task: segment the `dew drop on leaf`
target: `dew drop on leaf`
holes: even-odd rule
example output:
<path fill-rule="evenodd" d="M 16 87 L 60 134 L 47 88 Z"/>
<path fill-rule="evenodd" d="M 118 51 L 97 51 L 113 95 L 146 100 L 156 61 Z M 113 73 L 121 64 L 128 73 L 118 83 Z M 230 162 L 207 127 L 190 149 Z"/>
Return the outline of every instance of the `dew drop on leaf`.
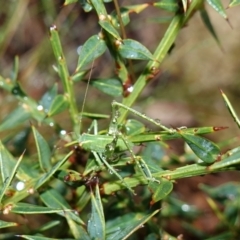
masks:
<path fill-rule="evenodd" d="M 157 123 L 161 123 L 160 119 L 155 119 L 156 124 Z"/>
<path fill-rule="evenodd" d="M 183 204 L 181 207 L 182 211 L 187 212 L 190 210 L 190 206 L 187 204 Z"/>
<path fill-rule="evenodd" d="M 23 190 L 25 186 L 25 183 L 22 181 L 18 181 L 20 182 L 17 182 L 16 186 L 16 190 L 19 191 Z"/>
<path fill-rule="evenodd" d="M 43 110 L 43 106 L 42 105 L 38 105 L 37 108 L 38 111 L 42 111 Z"/>
<path fill-rule="evenodd" d="M 64 136 L 64 134 L 65 136 L 67 132 L 66 131 L 66 130 L 61 130 L 60 133 L 60 135 Z"/>
<path fill-rule="evenodd" d="M 127 91 L 131 93 L 133 91 L 134 87 L 133 86 L 129 86 L 131 87 L 127 88 Z"/>
<path fill-rule="evenodd" d="M 79 215 L 78 211 L 74 210 L 76 211 L 74 211 L 75 215 Z"/>
<path fill-rule="evenodd" d="M 49 124 L 50 127 L 53 127 L 54 125 L 53 121 L 52 123 L 51 121 Z"/>

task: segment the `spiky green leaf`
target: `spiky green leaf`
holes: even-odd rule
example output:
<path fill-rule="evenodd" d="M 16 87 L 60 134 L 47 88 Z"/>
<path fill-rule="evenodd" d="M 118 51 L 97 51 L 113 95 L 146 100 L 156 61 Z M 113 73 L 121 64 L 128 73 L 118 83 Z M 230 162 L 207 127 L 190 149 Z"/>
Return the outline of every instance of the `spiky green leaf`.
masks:
<path fill-rule="evenodd" d="M 106 239 L 105 232 L 105 221 L 101 197 L 99 190 L 98 183 L 95 188 L 95 195 L 92 191 L 91 194 L 91 216 L 89 220 L 88 221 L 88 231 L 92 239 Z"/>
<path fill-rule="evenodd" d="M 227 15 L 225 9 L 222 4 L 221 0 L 207 0 L 208 4 L 220 15 L 224 18 L 227 19 Z"/>
<path fill-rule="evenodd" d="M 33 125 L 32 128 L 32 129 L 36 145 L 38 154 L 38 158 L 39 160 L 40 166 L 43 172 L 48 172 L 52 168 L 51 159 L 51 153 L 50 148 L 48 144 L 44 138 L 42 136 Z"/>

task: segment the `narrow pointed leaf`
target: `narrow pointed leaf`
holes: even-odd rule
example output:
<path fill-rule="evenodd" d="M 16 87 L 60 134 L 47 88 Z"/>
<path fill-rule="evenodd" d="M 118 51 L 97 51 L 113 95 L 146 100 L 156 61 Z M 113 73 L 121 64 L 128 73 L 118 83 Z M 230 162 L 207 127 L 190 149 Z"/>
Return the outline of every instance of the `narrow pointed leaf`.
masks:
<path fill-rule="evenodd" d="M 127 9 L 128 9 L 129 13 L 135 13 L 139 14 L 140 13 L 148 7 L 152 5 L 154 3 L 144 3 L 142 4 L 137 4 L 129 6 L 123 7 Z"/>
<path fill-rule="evenodd" d="M 51 170 L 42 175 L 36 182 L 34 186 L 34 189 L 36 189 L 43 185 L 45 183 L 55 174 L 57 170 L 59 170 L 61 166 L 65 163 L 72 154 L 72 151 L 70 152 L 61 160 L 54 165 L 51 169 Z"/>
<path fill-rule="evenodd" d="M 25 122 L 26 122 L 31 116 L 30 112 L 26 109 L 20 106 L 11 112 L 3 121 L 0 125 L 0 131 L 7 130 L 16 127 Z"/>
<path fill-rule="evenodd" d="M 57 95 L 58 88 L 57 84 L 54 84 L 52 88 L 50 89 L 44 94 L 39 102 L 39 104 L 43 106 L 43 108 L 46 113 L 48 112 L 53 101 Z"/>
<path fill-rule="evenodd" d="M 76 240 L 77 239 L 90 240 L 90 239 L 86 231 L 83 227 L 82 225 L 86 225 L 84 223 L 77 214 L 73 211 L 69 211 L 65 212 L 66 211 L 57 213 L 60 215 L 67 218 L 66 219 L 67 221 L 70 229 Z M 49 189 L 40 195 L 41 200 L 48 206 L 54 208 L 71 209 L 70 205 L 67 202 L 57 191 L 53 189 Z"/>
<path fill-rule="evenodd" d="M 0 204 L 2 201 L 2 199 L 5 193 L 12 182 L 12 181 L 21 162 L 23 157 L 23 155 L 21 155 L 17 162 L 14 159 L 9 152 L 5 148 L 1 142 L 0 143 L 0 167 L 3 185 L 2 189 L 0 189 Z"/>
<path fill-rule="evenodd" d="M 94 8 L 98 15 L 98 16 L 103 15 L 107 15 L 106 9 L 104 4 L 103 1 L 95 0 L 91 0 L 91 2 Z"/>
<path fill-rule="evenodd" d="M 69 104 L 65 96 L 61 95 L 57 95 L 54 99 L 50 107 L 48 114 L 49 117 L 53 116 L 67 109 L 69 105 Z"/>
<path fill-rule="evenodd" d="M 216 161 L 218 156 L 220 153 L 220 151 L 217 145 L 216 145 L 212 142 L 211 141 L 206 139 L 199 136 L 188 134 L 182 134 L 182 136 L 185 141 L 196 155 L 204 162 L 210 164 Z"/>
<path fill-rule="evenodd" d="M 212 24 L 207 11 L 203 8 L 200 11 L 201 17 L 205 25 L 212 35 L 218 44 L 220 44 L 219 38 L 218 37 Z"/>
<path fill-rule="evenodd" d="M 63 197 L 57 191 L 53 189 L 49 189 L 41 194 L 40 197 L 42 201 L 43 201 L 45 205 L 51 208 L 62 208 L 63 210 L 63 211 L 58 213 L 60 215 L 64 217 L 69 217 L 77 223 L 80 224 L 84 224 L 84 223 L 77 214 L 73 211 L 64 211 L 66 209 L 71 209 L 71 207 Z"/>
<path fill-rule="evenodd" d="M 230 7 L 228 8 L 236 6 L 240 4 L 240 0 L 233 0 L 231 1 L 230 2 L 228 7 Z"/>
<path fill-rule="evenodd" d="M 175 1 L 177 0 L 163 0 L 161 1 L 155 2 L 154 5 L 155 6 L 168 11 L 175 12 L 179 9 L 179 6 L 177 2 Z"/>
<path fill-rule="evenodd" d="M 227 19 L 227 17 L 225 9 L 222 4 L 220 0 L 207 0 L 208 4 L 216 11 L 224 18 Z"/>
<path fill-rule="evenodd" d="M 112 240 L 122 240 L 126 239 L 140 228 L 142 228 L 147 221 L 149 220 L 161 210 L 157 210 L 152 213 L 148 215 L 136 214 L 129 214 L 116 218 L 112 221 L 107 223 L 107 238 L 105 239 Z"/>
<path fill-rule="evenodd" d="M 106 11 L 105 5 L 104 5 L 103 1 L 95 0 L 91 0 L 91 2 L 98 15 L 99 19 L 99 24 L 104 30 L 115 38 L 120 39 L 122 39 L 121 38 L 118 32 L 114 27 L 110 21 L 108 17 L 108 15 Z"/>
<path fill-rule="evenodd" d="M 19 69 L 19 57 L 17 56 L 15 56 L 14 61 L 13 69 L 11 75 L 11 80 L 14 82 L 18 81 L 17 80 Z"/>
<path fill-rule="evenodd" d="M 121 19 L 123 26 L 126 26 L 130 21 L 130 16 L 128 16 L 132 13 L 134 13 L 138 14 L 144 10 L 152 4 L 144 3 L 142 4 L 136 4 L 134 5 L 121 7 L 120 10 Z M 115 28 L 119 29 L 120 26 L 119 23 L 118 15 L 117 15 L 116 11 L 113 11 L 111 14 L 111 22 L 114 26 Z"/>
<path fill-rule="evenodd" d="M 115 38 L 119 40 L 121 39 L 121 38 L 118 32 L 115 27 L 111 24 L 107 17 L 103 20 L 101 20 L 100 19 L 99 24 L 104 30 Z"/>
<path fill-rule="evenodd" d="M 116 78 L 109 78 L 105 79 L 91 79 L 90 84 L 95 87 L 102 91 L 103 92 L 111 96 L 121 96 L 123 91 L 122 85 L 120 80 Z"/>
<path fill-rule="evenodd" d="M 16 235 L 24 239 L 31 240 L 57 240 L 55 238 L 51 238 L 39 236 L 29 235 Z"/>
<path fill-rule="evenodd" d="M 68 89 L 69 73 L 67 66 L 65 57 L 63 52 L 61 43 L 58 32 L 57 28 L 54 24 L 50 29 L 50 40 L 51 44 L 55 57 L 55 58 L 58 63 L 58 73 L 62 81 L 65 91 L 67 92 Z"/>
<path fill-rule="evenodd" d="M 0 169 L 1 175 L 0 173 L 1 180 L 4 184 L 5 183 L 12 173 L 12 171 L 16 163 L 16 161 L 14 157 L 13 157 L 2 143 L 0 140 Z"/>
<path fill-rule="evenodd" d="M 0 229 L 3 228 L 11 227 L 16 226 L 18 226 L 18 224 L 13 222 L 8 222 L 1 220 L 0 221 Z"/>
<path fill-rule="evenodd" d="M 54 220 L 50 221 L 41 226 L 38 230 L 40 232 L 46 231 L 56 226 L 61 224 L 61 221 L 59 220 Z"/>
<path fill-rule="evenodd" d="M 92 62 L 106 51 L 107 47 L 105 41 L 102 39 L 97 35 L 94 35 L 88 39 L 81 48 L 78 61 L 76 72 L 77 72 L 84 66 Z"/>
<path fill-rule="evenodd" d="M 40 166 L 43 172 L 48 172 L 52 168 L 51 159 L 51 153 L 50 148 L 48 144 L 44 138 L 42 136 L 33 125 L 32 128 L 32 129 L 36 145 L 38 154 L 38 158 L 39 160 Z"/>
<path fill-rule="evenodd" d="M 44 207 L 44 206 L 35 205 L 27 203 L 20 203 L 22 202 L 14 204 L 13 205 L 11 209 L 11 212 L 22 214 L 41 214 L 48 213 L 46 214 L 55 213 L 60 213 L 64 214 L 65 211 L 67 211 L 67 209 L 59 208 Z"/>
<path fill-rule="evenodd" d="M 144 46 L 140 43 L 134 40 L 130 39 L 127 39 L 123 40 L 122 44 L 120 44 L 118 50 L 120 55 L 124 58 L 130 59 L 147 60 L 154 60 L 154 58 L 150 51 Z"/>
<path fill-rule="evenodd" d="M 103 208 L 101 200 L 98 184 L 97 184 L 95 188 L 95 196 L 92 191 L 91 194 L 91 216 L 88 222 L 88 231 L 90 235 L 91 239 L 106 239 L 105 234 L 105 221 L 104 217 Z"/>
<path fill-rule="evenodd" d="M 222 90 L 221 92 L 222 96 L 227 107 L 231 115 L 238 126 L 240 129 L 240 122 L 238 117 L 231 103 L 228 98 Z"/>
<path fill-rule="evenodd" d="M 88 240 L 92 240 L 88 234 L 85 229 L 85 227 L 84 227 L 72 219 L 71 217 L 67 216 L 66 217 L 67 221 L 71 232 L 74 237 L 74 239 Z"/>
<path fill-rule="evenodd" d="M 98 23 L 104 30 L 115 38 L 117 39 L 121 39 L 121 38 L 118 32 L 114 26 L 113 26 L 108 17 L 108 15 L 106 11 L 105 5 L 104 5 L 103 1 L 96 0 L 92 0 L 91 2 L 96 11 L 98 15 L 99 21 Z"/>
<path fill-rule="evenodd" d="M 173 183 L 170 181 L 166 179 L 162 178 L 159 183 L 155 181 L 150 181 L 148 186 L 150 191 L 151 191 L 153 195 L 152 194 L 152 199 L 150 205 L 152 205 L 157 202 L 161 200 L 171 193 L 171 192 L 173 188 Z"/>
<path fill-rule="evenodd" d="M 24 129 L 17 133 L 12 134 L 8 136 L 7 137 L 7 138 L 3 140 L 3 144 L 11 148 L 11 153 L 12 151 L 13 155 L 21 155 L 27 147 L 29 136 L 31 131 L 29 127 L 24 128 Z"/>

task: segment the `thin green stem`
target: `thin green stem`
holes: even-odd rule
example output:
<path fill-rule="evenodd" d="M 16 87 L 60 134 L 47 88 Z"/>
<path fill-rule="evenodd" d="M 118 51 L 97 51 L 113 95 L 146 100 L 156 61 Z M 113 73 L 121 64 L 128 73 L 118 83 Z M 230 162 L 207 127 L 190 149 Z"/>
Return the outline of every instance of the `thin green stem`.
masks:
<path fill-rule="evenodd" d="M 69 78 L 66 85 L 67 85 L 67 91 L 69 102 L 69 110 L 71 118 L 73 122 L 73 130 L 76 135 L 78 135 L 80 131 L 79 119 L 78 115 L 78 111 L 76 101 L 76 99 L 74 95 L 73 86 L 73 81 L 69 80 L 71 79 Z"/>
<path fill-rule="evenodd" d="M 240 163 L 239 152 L 236 152 L 235 154 L 220 161 L 218 161 L 211 165 L 193 164 L 178 168 L 174 170 L 169 170 L 153 173 L 152 176 L 161 182 L 161 178 L 169 179 L 169 181 L 196 176 L 202 176 L 207 174 L 221 172 L 226 171 L 237 170 Z M 148 183 L 147 179 L 143 175 L 137 174 L 139 175 L 134 175 L 130 177 L 124 178 L 124 182 L 131 188 L 135 187 L 139 185 L 147 185 Z M 109 182 L 103 185 L 103 192 L 106 194 L 111 194 L 116 191 L 118 191 L 126 187 L 118 181 L 113 182 Z"/>
<path fill-rule="evenodd" d="M 225 103 L 231 115 L 238 126 L 239 129 L 240 127 L 240 122 L 238 117 L 228 98 L 221 89 L 221 93 Z"/>
<path fill-rule="evenodd" d="M 113 0 L 115 8 L 118 18 L 119 22 L 122 35 L 123 39 L 126 39 L 127 38 L 126 33 L 122 19 L 121 14 L 121 13 L 118 2 L 117 0 Z"/>
<path fill-rule="evenodd" d="M 55 57 L 58 63 L 58 73 L 61 79 L 63 86 L 65 95 L 67 98 L 69 105 L 69 110 L 70 114 L 73 124 L 73 129 L 75 134 L 78 135 L 80 130 L 80 128 L 78 116 L 78 112 L 75 95 L 74 94 L 73 84 L 74 84 L 69 74 L 69 73 L 64 55 L 62 48 L 61 43 L 56 26 L 52 26 L 50 29 L 50 34 L 51 32 L 50 39 L 51 43 Z"/>

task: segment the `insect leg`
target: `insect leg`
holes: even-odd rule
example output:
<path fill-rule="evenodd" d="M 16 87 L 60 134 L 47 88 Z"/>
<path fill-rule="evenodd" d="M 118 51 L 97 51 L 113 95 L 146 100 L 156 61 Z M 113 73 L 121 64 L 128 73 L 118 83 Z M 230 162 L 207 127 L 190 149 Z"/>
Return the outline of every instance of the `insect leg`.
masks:
<path fill-rule="evenodd" d="M 115 169 L 110 165 L 103 154 L 100 154 L 96 152 L 92 151 L 93 154 L 95 158 L 99 165 L 100 164 L 101 166 L 101 163 L 105 164 L 105 165 L 109 170 L 112 173 L 116 175 L 119 179 L 120 180 L 123 182 L 130 192 L 134 194 L 135 195 L 134 191 L 130 188 L 130 187 L 124 180 L 121 175 L 119 175 Z"/>

